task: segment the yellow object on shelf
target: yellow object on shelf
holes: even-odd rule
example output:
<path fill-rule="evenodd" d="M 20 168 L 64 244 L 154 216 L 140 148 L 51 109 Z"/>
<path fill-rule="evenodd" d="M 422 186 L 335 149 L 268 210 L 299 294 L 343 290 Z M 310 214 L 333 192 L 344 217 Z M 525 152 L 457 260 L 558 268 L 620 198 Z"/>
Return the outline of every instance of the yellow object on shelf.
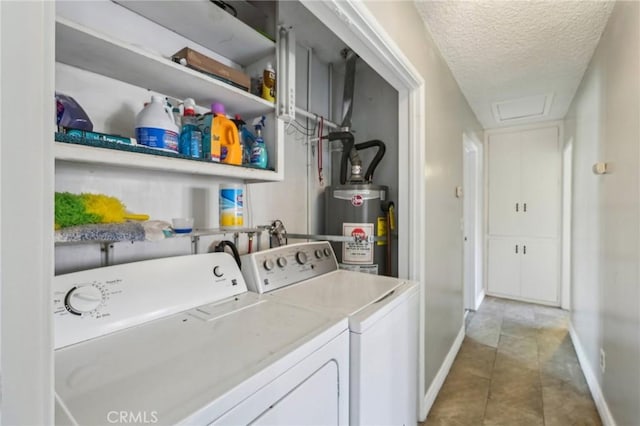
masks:
<path fill-rule="evenodd" d="M 78 225 L 102 223 L 121 223 L 127 220 L 148 220 L 149 216 L 145 214 L 134 214 L 127 212 L 124 204 L 116 198 L 101 194 L 96 194 L 84 193 L 79 195 L 66 192 L 55 192 L 55 229 Z"/>

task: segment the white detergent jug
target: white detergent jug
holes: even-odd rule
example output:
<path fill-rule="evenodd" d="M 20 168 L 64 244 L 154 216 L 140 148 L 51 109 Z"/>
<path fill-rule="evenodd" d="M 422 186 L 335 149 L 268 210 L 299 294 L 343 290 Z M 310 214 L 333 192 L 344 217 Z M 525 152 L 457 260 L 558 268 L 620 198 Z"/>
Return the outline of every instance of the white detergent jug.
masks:
<path fill-rule="evenodd" d="M 138 144 L 153 148 L 165 150 L 178 153 L 179 128 L 176 124 L 171 110 L 167 104 L 166 106 L 163 96 L 153 95 L 150 102 L 140 111 L 136 117 L 136 136 Z"/>

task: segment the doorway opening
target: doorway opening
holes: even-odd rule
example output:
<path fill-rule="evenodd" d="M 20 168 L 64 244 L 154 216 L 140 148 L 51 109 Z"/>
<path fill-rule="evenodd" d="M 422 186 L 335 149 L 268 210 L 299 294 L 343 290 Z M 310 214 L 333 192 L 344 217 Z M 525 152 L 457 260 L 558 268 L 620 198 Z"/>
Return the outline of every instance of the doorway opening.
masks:
<path fill-rule="evenodd" d="M 482 144 L 463 133 L 463 289 L 464 309 L 474 311 L 478 309 L 484 297 L 483 274 L 482 270 L 483 260 L 482 254 L 483 242 L 482 222 L 483 178 Z"/>

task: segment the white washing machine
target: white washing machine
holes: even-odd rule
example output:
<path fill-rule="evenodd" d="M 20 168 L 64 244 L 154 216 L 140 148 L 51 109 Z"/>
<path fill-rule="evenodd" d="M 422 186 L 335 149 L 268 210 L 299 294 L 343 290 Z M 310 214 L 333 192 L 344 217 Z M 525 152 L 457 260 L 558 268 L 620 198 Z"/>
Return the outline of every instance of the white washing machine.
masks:
<path fill-rule="evenodd" d="M 313 242 L 284 246 L 243 256 L 242 270 L 250 290 L 271 296 L 273 300 L 334 315 L 342 315 L 349 319 L 350 337 L 350 425 L 415 425 L 417 421 L 418 355 L 418 285 L 411 281 L 343 270 L 339 269 L 333 250 L 328 242 Z"/>
<path fill-rule="evenodd" d="M 348 321 L 340 316 L 280 304 L 250 292 L 233 258 L 224 252 L 138 262 L 57 276 L 54 281 L 56 424 L 97 425 L 121 424 L 258 425 L 348 425 L 349 353 Z"/>

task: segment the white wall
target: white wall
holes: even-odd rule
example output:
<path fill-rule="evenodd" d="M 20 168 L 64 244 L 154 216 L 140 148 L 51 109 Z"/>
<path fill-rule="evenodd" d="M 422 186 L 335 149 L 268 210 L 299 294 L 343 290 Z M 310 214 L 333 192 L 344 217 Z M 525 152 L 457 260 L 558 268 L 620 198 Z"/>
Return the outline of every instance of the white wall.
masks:
<path fill-rule="evenodd" d="M 426 239 L 426 256 L 424 260 L 426 317 L 425 330 L 426 351 L 425 364 L 425 380 L 427 388 L 432 383 L 463 324 L 462 249 L 461 227 L 462 203 L 455 195 L 455 187 L 462 184 L 462 134 L 477 134 L 476 140 L 482 140 L 481 127 L 468 105 L 450 71 L 421 20 L 413 2 L 377 1 L 367 1 L 367 7 L 425 79 L 426 113 L 424 118 L 426 125 L 426 163 L 423 168 L 426 178 L 426 203 L 424 207 L 426 222 L 426 234 L 411 237 Z"/>
<path fill-rule="evenodd" d="M 584 352 L 586 375 L 596 380 L 615 422 L 620 425 L 636 424 L 640 416 L 640 331 L 640 219 L 640 2 L 617 2 L 592 60 L 575 97 L 566 119 L 565 141 L 573 140 L 572 287 L 571 291 L 572 323 L 578 341 Z M 610 167 L 610 173 L 598 176 L 590 170 L 596 161 L 606 161 Z M 604 374 L 599 371 L 599 348 L 606 352 L 606 368 Z M 600 413 L 607 420 L 606 409 Z"/>

